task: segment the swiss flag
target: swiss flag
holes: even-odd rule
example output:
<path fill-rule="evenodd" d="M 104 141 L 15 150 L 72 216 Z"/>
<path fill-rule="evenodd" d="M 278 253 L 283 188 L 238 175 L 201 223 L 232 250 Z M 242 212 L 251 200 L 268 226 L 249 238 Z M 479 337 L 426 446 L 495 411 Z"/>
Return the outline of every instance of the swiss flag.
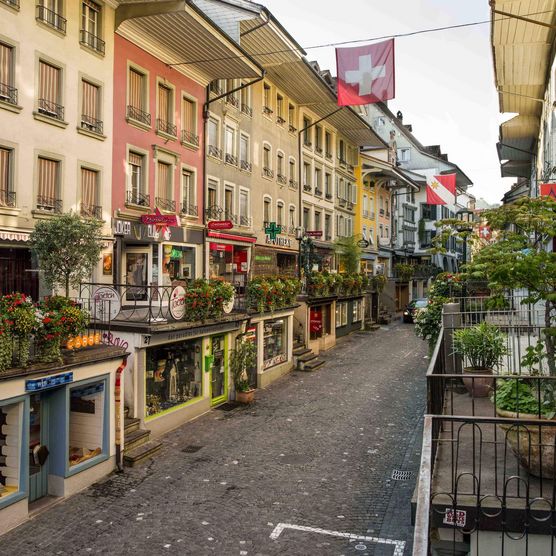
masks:
<path fill-rule="evenodd" d="M 456 202 L 456 173 L 450 174 L 433 176 L 427 180 L 426 192 L 427 200 L 427 204 L 436 205 L 454 205 Z"/>
<path fill-rule="evenodd" d="M 492 232 L 490 227 L 486 225 L 482 226 L 479 226 L 479 234 L 480 238 L 486 241 L 490 241 L 492 237 Z"/>
<path fill-rule="evenodd" d="M 540 186 L 540 195 L 543 196 L 549 196 L 555 199 L 556 199 L 556 184 L 550 183 L 541 183 Z"/>
<path fill-rule="evenodd" d="M 338 100 L 338 106 L 370 104 L 394 98 L 395 92 L 394 43 L 394 38 L 384 42 L 352 48 L 336 48 L 337 72 Z"/>

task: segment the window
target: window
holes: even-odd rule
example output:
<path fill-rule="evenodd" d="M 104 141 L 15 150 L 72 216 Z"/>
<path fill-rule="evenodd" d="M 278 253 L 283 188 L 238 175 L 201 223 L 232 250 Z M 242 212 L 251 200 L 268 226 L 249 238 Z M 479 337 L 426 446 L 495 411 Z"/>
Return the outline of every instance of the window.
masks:
<path fill-rule="evenodd" d="M 131 204 L 148 207 L 150 204 L 149 196 L 144 194 L 146 187 L 145 156 L 142 154 L 130 151 L 128 157 L 128 169 L 129 181 L 126 202 Z"/>
<path fill-rule="evenodd" d="M 304 189 L 304 190 L 310 192 L 311 190 L 311 167 L 309 163 L 305 162 L 304 161 L 303 166 Z"/>
<path fill-rule="evenodd" d="M 421 208 L 422 218 L 425 220 L 429 220 L 436 221 L 437 219 L 437 206 L 424 203 L 422 205 L 421 203 Z"/>
<path fill-rule="evenodd" d="M 24 414 L 22 402 L 0 406 L 0 444 L 2 447 L 2 451 L 0 459 L 0 502 L 9 496 L 17 493 L 24 489 L 21 483 L 21 459 L 23 431 L 23 427 L 22 418 Z M 30 413 L 30 430 L 35 431 L 37 413 Z M 35 439 L 32 431 L 29 439 L 30 446 L 34 447 L 33 442 Z M 31 411 L 33 408 L 33 403 L 36 397 L 31 395 Z M 34 474 L 30 468 L 30 475 Z"/>
<path fill-rule="evenodd" d="M 296 214 L 296 210 L 294 205 L 290 205 L 289 210 L 289 225 L 292 229 L 297 227 Z"/>
<path fill-rule="evenodd" d="M 304 206 L 303 211 L 303 227 L 306 231 L 310 229 L 310 209 Z"/>
<path fill-rule="evenodd" d="M 221 158 L 221 151 L 219 147 L 220 142 L 219 139 L 219 121 L 213 118 L 209 118 L 208 125 L 208 155 L 218 158 Z"/>
<path fill-rule="evenodd" d="M 18 92 L 14 85 L 14 48 L 11 46 L 0 42 L 0 101 L 6 102 L 17 106 L 18 98 Z"/>
<path fill-rule="evenodd" d="M 100 87 L 85 80 L 82 80 L 82 103 L 81 128 L 94 133 L 101 134 L 103 133 L 103 122 L 101 117 L 100 104 Z"/>
<path fill-rule="evenodd" d="M 61 162 L 57 160 L 53 160 L 45 157 L 38 157 L 38 177 L 37 200 L 37 209 L 58 213 L 62 212 L 62 201 L 59 194 L 60 188 L 60 170 Z"/>
<path fill-rule="evenodd" d="M 270 145 L 264 144 L 263 151 L 263 175 L 272 178 L 273 176 L 273 172 L 271 166 L 271 157 L 272 157 Z"/>
<path fill-rule="evenodd" d="M 369 216 L 368 207 L 368 198 L 366 194 L 364 194 L 362 198 L 362 213 L 363 217 L 367 217 Z"/>
<path fill-rule="evenodd" d="M 225 162 L 233 165 L 237 165 L 236 148 L 236 142 L 235 138 L 236 136 L 236 132 L 234 128 L 230 126 L 226 125 L 225 130 Z"/>
<path fill-rule="evenodd" d="M 278 201 L 277 204 L 277 212 L 276 221 L 278 225 L 283 226 L 284 224 L 284 204 L 282 201 Z"/>
<path fill-rule="evenodd" d="M 240 139 L 240 164 L 242 170 L 251 171 L 250 155 L 249 140 L 249 136 L 241 134 Z"/>
<path fill-rule="evenodd" d="M 276 319 L 263 322 L 263 369 L 267 369 L 287 361 L 287 319 Z"/>
<path fill-rule="evenodd" d="M 320 126 L 316 126 L 315 129 L 315 149 L 318 153 L 322 153 L 322 127 Z"/>
<path fill-rule="evenodd" d="M 379 224 L 379 237 L 382 238 L 384 237 L 384 229 L 383 224 Z"/>
<path fill-rule="evenodd" d="M 182 142 L 197 146 L 199 145 L 199 138 L 197 132 L 197 105 L 195 101 L 186 97 L 182 97 Z"/>
<path fill-rule="evenodd" d="M 148 126 L 151 126 L 151 116 L 148 112 L 147 98 L 147 75 L 139 70 L 134 68 L 130 68 L 128 79 L 128 100 L 127 117 Z"/>
<path fill-rule="evenodd" d="M 234 211 L 234 189 L 232 186 L 226 185 L 224 189 L 224 219 L 229 220 L 235 223 L 236 218 Z"/>
<path fill-rule="evenodd" d="M 389 230 L 388 226 L 385 226 L 384 232 L 384 236 L 387 240 L 389 237 Z"/>
<path fill-rule="evenodd" d="M 332 197 L 332 175 L 328 173 L 325 173 L 325 195 L 327 199 L 331 199 Z"/>
<path fill-rule="evenodd" d="M 244 87 L 240 92 L 241 111 L 247 115 L 252 116 L 251 100 L 251 96 L 250 87 Z M 242 85 L 246 85 L 243 82 Z"/>
<path fill-rule="evenodd" d="M 331 158 L 332 156 L 332 138 L 330 132 L 326 131 L 325 134 L 325 154 L 327 158 Z"/>
<path fill-rule="evenodd" d="M 375 126 L 378 127 L 384 127 L 386 122 L 384 117 L 376 117 L 375 120 Z"/>
<path fill-rule="evenodd" d="M 345 164 L 346 163 L 345 154 L 345 144 L 343 140 L 339 140 L 338 145 L 338 158 L 340 162 Z"/>
<path fill-rule="evenodd" d="M 198 211 L 196 203 L 196 181 L 194 172 L 186 169 L 182 169 L 182 174 L 181 178 L 182 184 L 182 206 L 181 213 L 191 216 L 198 216 Z"/>
<path fill-rule="evenodd" d="M 322 170 L 319 168 L 315 168 L 314 176 L 315 194 L 319 196 L 322 196 L 322 185 L 321 181 L 322 177 Z"/>
<path fill-rule="evenodd" d="M 233 94 L 229 94 L 226 98 L 226 102 L 227 102 L 231 104 L 235 107 L 239 107 L 239 102 L 237 98 L 236 93 L 231 93 Z M 236 89 L 236 81 L 233 79 L 227 79 L 225 83 L 226 83 L 226 87 L 225 87 L 227 92 L 230 92 Z"/>
<path fill-rule="evenodd" d="M 362 300 L 355 300 L 353 301 L 352 310 L 352 321 L 353 323 L 360 322 L 363 318 L 363 304 Z"/>
<path fill-rule="evenodd" d="M 98 171 L 82 167 L 81 170 L 81 215 L 85 217 L 100 219 L 102 219 L 102 207 L 98 206 L 99 188 L 99 173 Z"/>
<path fill-rule="evenodd" d="M 264 83 L 263 90 L 263 113 L 266 115 L 270 116 L 273 112 L 272 108 L 271 107 L 271 88 L 269 84 L 268 83 Z"/>
<path fill-rule="evenodd" d="M 105 43 L 101 38 L 101 6 L 91 0 L 82 0 L 82 16 L 80 36 L 80 42 L 100 53 L 105 54 Z"/>
<path fill-rule="evenodd" d="M 362 238 L 365 240 L 369 239 L 368 238 L 367 227 L 368 226 L 364 225 L 362 227 Z"/>
<path fill-rule="evenodd" d="M 403 210 L 404 220 L 411 223 L 415 223 L 415 210 L 413 210 L 409 207 L 405 206 Z"/>
<path fill-rule="evenodd" d="M 239 194 L 239 208 L 240 224 L 243 226 L 250 226 L 249 217 L 249 191 L 242 189 L 240 189 Z"/>
<path fill-rule="evenodd" d="M 281 124 L 285 123 L 284 114 L 284 101 L 283 97 L 279 94 L 277 94 L 276 105 L 277 119 L 277 123 L 281 125 Z"/>
<path fill-rule="evenodd" d="M 291 158 L 289 160 L 289 177 L 290 185 L 293 185 L 293 183 L 296 183 L 296 176 L 295 159 Z"/>
<path fill-rule="evenodd" d="M 173 166 L 165 162 L 157 161 L 158 185 L 157 183 L 158 195 L 156 202 L 157 206 L 168 211 L 175 211 L 175 205 L 173 187 Z"/>
<path fill-rule="evenodd" d="M 37 8 L 37 20 L 48 25 L 65 34 L 67 21 L 62 15 L 63 3 L 62 5 L 63 0 L 39 0 Z"/>
<path fill-rule="evenodd" d="M 264 198 L 263 213 L 263 219 L 265 223 L 267 223 L 271 222 L 271 202 L 272 202 L 271 198 L 267 197 Z"/>
<path fill-rule="evenodd" d="M 208 186 L 208 195 L 207 200 L 208 204 L 207 209 L 210 212 L 218 209 L 218 197 L 217 193 L 218 189 L 218 184 L 215 180 L 209 179 Z M 213 218 L 212 217 L 209 213 L 209 217 Z"/>
<path fill-rule="evenodd" d="M 325 240 L 331 240 L 332 238 L 332 220 L 331 215 L 327 213 L 326 215 L 325 213 L 324 228 L 324 232 Z"/>
<path fill-rule="evenodd" d="M 308 117 L 304 116 L 303 119 L 303 142 L 305 146 L 310 147 L 312 146 L 311 137 L 312 139 L 312 128 L 308 126 L 310 126 L 311 125 L 311 121 Z"/>
<path fill-rule="evenodd" d="M 15 207 L 15 193 L 13 190 L 13 149 L 9 149 L 4 147 L 0 147 L 0 207 Z"/>
<path fill-rule="evenodd" d="M 347 302 L 336 302 L 336 328 L 342 327 L 347 325 Z"/>
<path fill-rule="evenodd" d="M 277 155 L 277 166 L 276 168 L 278 181 L 281 183 L 286 183 L 286 177 L 284 171 L 284 153 L 280 151 Z"/>
<path fill-rule="evenodd" d="M 398 148 L 397 151 L 397 160 L 400 162 L 409 162 L 410 160 L 410 148 Z"/>
<path fill-rule="evenodd" d="M 322 230 L 321 213 L 320 211 L 315 211 L 314 214 L 314 229 L 317 230 Z"/>
<path fill-rule="evenodd" d="M 294 105 L 290 104 L 288 106 L 288 117 L 289 131 L 293 133 L 294 132 L 296 131 L 295 122 L 295 109 Z"/>
<path fill-rule="evenodd" d="M 41 60 L 39 63 L 39 78 L 38 101 L 38 112 L 49 117 L 59 120 L 64 120 L 64 108 L 61 104 L 62 100 L 61 88 L 62 90 L 61 75 L 61 69 Z"/>
<path fill-rule="evenodd" d="M 158 114 L 157 123 L 157 131 L 176 137 L 177 133 L 177 127 L 173 124 L 174 116 L 174 109 L 173 90 L 169 87 L 159 82 L 157 90 L 157 110 Z"/>

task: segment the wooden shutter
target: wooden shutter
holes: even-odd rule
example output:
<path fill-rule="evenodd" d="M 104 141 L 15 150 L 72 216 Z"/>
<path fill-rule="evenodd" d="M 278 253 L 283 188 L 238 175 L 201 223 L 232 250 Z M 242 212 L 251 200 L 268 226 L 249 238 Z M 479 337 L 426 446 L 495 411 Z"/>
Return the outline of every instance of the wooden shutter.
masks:
<path fill-rule="evenodd" d="M 172 197 L 170 190 L 169 180 L 170 176 L 170 165 L 166 164 L 167 163 L 158 162 L 158 188 L 160 197 L 170 200 Z"/>
<path fill-rule="evenodd" d="M 59 104 L 60 96 L 59 98 L 60 86 L 60 70 L 57 68 L 40 60 L 39 65 L 39 99 L 43 99 L 52 103 Z"/>
<path fill-rule="evenodd" d="M 144 106 L 143 99 L 143 80 L 144 76 L 140 73 L 133 69 L 130 69 L 129 74 L 129 105 L 140 110 L 142 110 Z"/>
<path fill-rule="evenodd" d="M 183 98 L 183 120 L 182 125 L 183 129 L 191 132 L 195 133 L 195 103 L 187 98 Z"/>
<path fill-rule="evenodd" d="M 91 207 L 97 205 L 97 180 L 98 172 L 89 169 L 83 168 L 82 167 L 81 172 L 82 204 Z"/>
<path fill-rule="evenodd" d="M 82 112 L 83 115 L 96 120 L 100 120 L 98 107 L 99 97 L 99 88 L 96 86 L 86 81 L 82 81 L 83 90 L 82 93 L 83 95 Z"/>
<path fill-rule="evenodd" d="M 170 90 L 166 87 L 162 85 L 159 85 L 158 90 L 158 118 L 166 122 L 170 121 L 169 113 L 170 101 Z"/>
<path fill-rule="evenodd" d="M 10 159 L 11 151 L 7 149 L 0 148 L 0 204 L 5 205 L 8 201 L 7 197 L 7 193 L 10 192 Z"/>
<path fill-rule="evenodd" d="M 59 162 L 57 161 L 39 157 L 38 162 L 38 195 L 49 200 L 53 200 L 57 199 L 58 179 Z M 47 201 L 42 201 L 46 204 L 47 204 Z"/>
<path fill-rule="evenodd" d="M 0 43 L 0 85 L 12 86 L 12 60 L 13 48 L 7 45 Z M 1 95 L 1 89 L 0 92 Z"/>

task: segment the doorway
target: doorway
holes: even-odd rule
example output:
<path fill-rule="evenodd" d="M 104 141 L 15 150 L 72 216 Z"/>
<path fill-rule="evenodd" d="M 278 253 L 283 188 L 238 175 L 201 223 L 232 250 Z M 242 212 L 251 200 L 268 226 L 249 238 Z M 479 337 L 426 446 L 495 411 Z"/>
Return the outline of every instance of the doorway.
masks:
<path fill-rule="evenodd" d="M 227 346 L 226 335 L 220 335 L 211 337 L 211 363 L 210 370 L 211 392 L 211 405 L 215 405 L 227 401 L 227 394 L 228 370 L 226 350 Z"/>
<path fill-rule="evenodd" d="M 48 444 L 48 404 L 45 394 L 33 394 L 30 398 L 29 441 L 29 503 L 48 495 L 48 452 L 46 447 Z"/>

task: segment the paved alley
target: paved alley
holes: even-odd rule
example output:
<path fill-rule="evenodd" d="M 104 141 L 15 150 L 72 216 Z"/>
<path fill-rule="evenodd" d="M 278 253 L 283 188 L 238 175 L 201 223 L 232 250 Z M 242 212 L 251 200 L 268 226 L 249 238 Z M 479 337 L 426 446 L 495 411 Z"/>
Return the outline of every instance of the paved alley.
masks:
<path fill-rule="evenodd" d="M 425 399 L 426 344 L 415 337 L 412 325 L 396 325 L 371 333 L 356 333 L 325 355 L 326 365 L 315 373 L 294 372 L 257 394 L 255 405 L 227 410 L 217 409 L 165 436 L 163 450 L 151 463 L 110 477 L 5 535 L 0 541 L 0 554 L 9 556 L 110 554 L 115 555 L 320 555 L 411 555 L 410 500 L 419 463 L 420 440 Z"/>

